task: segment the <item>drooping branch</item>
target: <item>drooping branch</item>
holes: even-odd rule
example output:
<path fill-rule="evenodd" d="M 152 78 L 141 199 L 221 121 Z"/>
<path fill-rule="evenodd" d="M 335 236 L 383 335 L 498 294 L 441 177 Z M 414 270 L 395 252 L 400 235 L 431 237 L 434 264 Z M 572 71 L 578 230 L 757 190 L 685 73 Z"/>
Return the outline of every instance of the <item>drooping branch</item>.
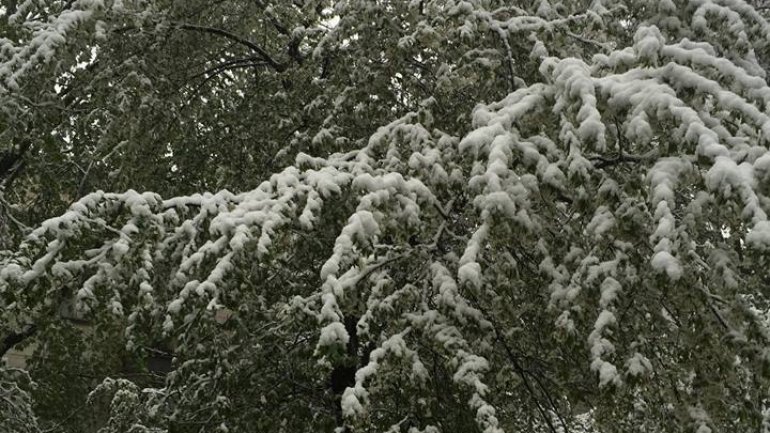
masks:
<path fill-rule="evenodd" d="M 287 66 L 277 61 L 264 49 L 255 43 L 245 38 L 225 30 L 217 28 L 196 25 L 188 24 L 182 24 L 177 27 L 183 30 L 201 32 L 224 37 L 248 48 L 256 53 L 273 69 L 277 72 L 284 72 Z"/>
<path fill-rule="evenodd" d="M 262 59 L 257 56 L 249 56 L 251 57 L 233 59 L 222 62 L 203 71 L 192 76 L 191 78 L 197 78 L 202 76 L 207 77 L 218 74 L 224 71 L 240 67 L 247 67 L 262 66 L 266 63 L 259 61 Z"/>
<path fill-rule="evenodd" d="M 209 68 L 202 72 L 196 74 L 191 77 L 193 79 L 203 77 L 203 80 L 195 86 L 188 100 L 193 100 L 198 93 L 207 83 L 226 72 L 237 69 L 254 68 L 270 66 L 268 62 L 262 60 L 257 55 L 242 59 L 237 59 L 226 61 Z"/>

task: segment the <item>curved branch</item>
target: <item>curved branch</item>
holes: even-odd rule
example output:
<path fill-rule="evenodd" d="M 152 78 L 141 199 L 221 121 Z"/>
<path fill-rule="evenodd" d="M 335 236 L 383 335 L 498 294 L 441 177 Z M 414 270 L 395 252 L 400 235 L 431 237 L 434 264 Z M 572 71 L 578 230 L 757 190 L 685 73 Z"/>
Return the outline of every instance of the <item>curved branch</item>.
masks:
<path fill-rule="evenodd" d="M 286 66 L 272 58 L 266 50 L 253 42 L 240 36 L 222 29 L 210 27 L 188 24 L 182 24 L 177 27 L 183 30 L 193 31 L 212 34 L 224 37 L 248 48 L 256 53 L 273 69 L 277 72 L 282 72 L 286 70 Z"/>

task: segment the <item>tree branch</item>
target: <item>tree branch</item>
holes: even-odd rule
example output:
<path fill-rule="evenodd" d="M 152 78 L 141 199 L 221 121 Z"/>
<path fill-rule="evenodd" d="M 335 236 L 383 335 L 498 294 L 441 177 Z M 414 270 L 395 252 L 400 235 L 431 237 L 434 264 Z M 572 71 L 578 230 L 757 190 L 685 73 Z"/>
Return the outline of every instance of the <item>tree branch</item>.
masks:
<path fill-rule="evenodd" d="M 587 158 L 593 163 L 596 168 L 603 168 L 627 162 L 643 162 L 651 160 L 657 156 L 657 149 L 654 149 L 642 155 L 629 154 L 622 152 L 614 156 L 610 157 L 602 155 L 592 155 Z"/>
<path fill-rule="evenodd" d="M 240 36 L 222 29 L 210 27 L 187 24 L 182 24 L 177 27 L 183 30 L 193 31 L 221 36 L 246 47 L 258 54 L 269 66 L 277 72 L 282 72 L 286 70 L 286 65 L 278 62 L 269 55 L 268 52 L 258 45 L 251 41 Z"/>

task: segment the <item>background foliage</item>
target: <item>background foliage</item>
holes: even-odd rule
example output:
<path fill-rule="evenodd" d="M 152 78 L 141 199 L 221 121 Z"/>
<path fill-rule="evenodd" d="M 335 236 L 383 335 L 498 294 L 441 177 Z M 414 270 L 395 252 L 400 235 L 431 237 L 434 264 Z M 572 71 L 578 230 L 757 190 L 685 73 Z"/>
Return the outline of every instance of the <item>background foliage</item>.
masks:
<path fill-rule="evenodd" d="M 395 432 L 498 431 L 770 431 L 768 298 L 770 235 L 770 88 L 767 83 L 770 35 L 764 4 L 738 0 L 592 1 L 320 1 L 6 0 L 0 18 L 0 332 L 3 351 L 35 347 L 28 371 L 0 370 L 0 431 L 92 432 L 383 431 Z"/>

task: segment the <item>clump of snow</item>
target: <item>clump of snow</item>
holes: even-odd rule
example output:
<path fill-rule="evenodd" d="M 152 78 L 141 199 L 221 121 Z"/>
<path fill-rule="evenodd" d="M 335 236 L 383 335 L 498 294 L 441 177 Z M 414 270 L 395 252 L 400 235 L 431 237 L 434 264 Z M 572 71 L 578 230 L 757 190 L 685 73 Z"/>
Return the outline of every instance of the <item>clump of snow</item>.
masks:
<path fill-rule="evenodd" d="M 648 374 L 652 372 L 653 370 L 652 364 L 649 359 L 640 353 L 636 352 L 635 354 L 626 361 L 626 369 L 627 373 L 631 376 L 643 376 Z"/>
<path fill-rule="evenodd" d="M 350 337 L 343 324 L 339 322 L 332 322 L 321 329 L 320 336 L 318 342 L 318 347 L 323 348 L 337 346 L 345 346 L 348 342 Z"/>
<path fill-rule="evenodd" d="M 679 261 L 667 251 L 663 250 L 664 251 L 659 251 L 653 255 L 651 262 L 651 266 L 656 270 L 660 272 L 664 272 L 672 281 L 676 281 L 681 278 L 683 271 Z"/>
<path fill-rule="evenodd" d="M 752 227 L 750 232 L 746 236 L 746 244 L 751 247 L 766 251 L 770 249 L 770 221 L 759 221 Z"/>

